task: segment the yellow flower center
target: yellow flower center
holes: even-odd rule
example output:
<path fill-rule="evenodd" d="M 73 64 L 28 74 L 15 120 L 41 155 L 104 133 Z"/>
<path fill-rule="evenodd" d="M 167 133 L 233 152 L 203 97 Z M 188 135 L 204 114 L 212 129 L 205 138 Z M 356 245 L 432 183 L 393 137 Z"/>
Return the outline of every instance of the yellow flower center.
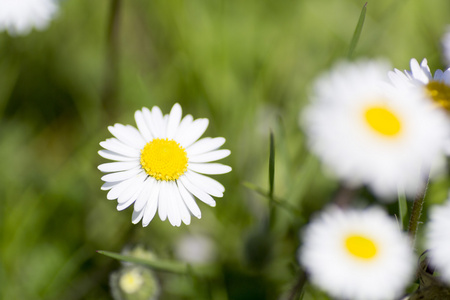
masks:
<path fill-rule="evenodd" d="M 141 151 L 141 157 L 140 162 L 142 167 L 146 172 L 149 175 L 158 180 L 172 181 L 177 179 L 187 171 L 188 159 L 185 149 L 178 143 L 172 140 L 156 138 L 149 142 L 145 146 Z"/>
<path fill-rule="evenodd" d="M 362 259 L 369 260 L 376 256 L 377 252 L 377 247 L 373 241 L 365 237 L 358 235 L 351 235 L 346 238 L 345 242 L 345 246 L 349 253 L 358 258 Z"/>
<path fill-rule="evenodd" d="M 391 111 L 387 108 L 382 106 L 374 106 L 376 107 L 371 107 L 365 110 L 365 119 L 368 124 L 373 130 L 382 135 L 388 137 L 393 137 L 399 134 L 401 130 L 401 123 L 398 117 Z"/>
<path fill-rule="evenodd" d="M 449 112 L 450 112 L 450 86 L 449 86 L 442 82 L 436 81 L 431 81 L 425 86 L 428 94 L 436 104 Z"/>
<path fill-rule="evenodd" d="M 128 294 L 132 294 L 138 291 L 142 285 L 143 285 L 144 281 L 141 274 L 136 270 L 132 270 L 128 271 L 121 276 L 119 280 L 119 285 L 124 292 Z"/>

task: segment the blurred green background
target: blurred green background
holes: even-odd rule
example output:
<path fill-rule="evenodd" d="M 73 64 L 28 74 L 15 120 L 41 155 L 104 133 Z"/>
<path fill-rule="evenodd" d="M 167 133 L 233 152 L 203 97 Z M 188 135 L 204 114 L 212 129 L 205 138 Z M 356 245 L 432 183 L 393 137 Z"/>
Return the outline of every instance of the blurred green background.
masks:
<path fill-rule="evenodd" d="M 176 259 L 177 241 L 187 234 L 202 234 L 215 244 L 215 261 L 221 271 L 221 277 L 205 280 L 170 274 L 156 273 L 162 288 L 160 299 L 275 299 L 288 293 L 295 284 L 298 271 L 296 255 L 299 244 L 299 229 L 311 213 L 329 202 L 338 184 L 323 172 L 317 160 L 308 153 L 298 122 L 299 112 L 306 102 L 310 83 L 321 72 L 346 55 L 364 0 L 282 0 L 278 1 L 172 0 L 147 0 L 119 1 L 117 27 L 112 40 L 107 38 L 113 0 L 67 0 L 60 2 L 59 14 L 45 31 L 34 31 L 26 36 L 12 37 L 3 31 L 0 35 L 0 299 L 110 299 L 109 274 L 120 267 L 120 263 L 94 252 L 101 249 L 119 252 L 127 245 L 142 244 L 163 259 Z M 186 113 L 211 119 L 205 136 L 224 136 L 227 140 L 225 147 L 233 153 L 222 162 L 233 167 L 233 172 L 215 177 L 227 188 L 224 196 L 213 209 L 201 203 L 202 219 L 194 219 L 191 225 L 176 228 L 155 218 L 146 229 L 131 223 L 131 208 L 121 212 L 116 211 L 116 201 L 107 201 L 97 166 L 107 161 L 97 154 L 100 141 L 110 137 L 107 126 L 115 123 L 134 124 L 133 114 L 138 109 L 158 105 L 167 114 L 175 102 L 179 102 Z M 450 20 L 450 2 L 446 0 L 377 0 L 368 2 L 366 21 L 354 57 L 388 58 L 398 69 L 409 69 L 409 58 L 427 58 L 432 69 L 443 68 L 440 40 Z M 249 181 L 267 191 L 268 179 L 269 131 L 274 131 L 276 150 L 275 195 L 302 211 L 303 218 L 278 206 L 277 222 L 270 234 L 263 229 L 269 201 L 242 184 Z M 428 203 L 441 202 L 447 196 L 448 178 L 442 178 L 431 184 Z M 324 295 L 308 286 L 304 299 L 326 299 Z"/>

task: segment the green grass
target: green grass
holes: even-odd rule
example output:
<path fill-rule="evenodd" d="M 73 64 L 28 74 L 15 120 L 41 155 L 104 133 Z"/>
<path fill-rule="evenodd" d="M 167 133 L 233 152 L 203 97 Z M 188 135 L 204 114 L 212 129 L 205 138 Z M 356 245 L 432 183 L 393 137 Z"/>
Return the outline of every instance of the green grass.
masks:
<path fill-rule="evenodd" d="M 248 181 L 268 192 L 269 132 L 273 131 L 275 144 L 274 197 L 300 209 L 305 218 L 328 202 L 336 187 L 336 182 L 323 173 L 318 161 L 309 154 L 298 123 L 299 113 L 306 102 L 311 81 L 335 62 L 346 57 L 364 2 L 355 0 L 211 1 L 121 1 L 117 56 L 111 61 L 106 60 L 109 1 L 61 1 L 61 12 L 47 30 L 15 38 L 0 32 L 0 267 L 0 299 L 111 299 L 108 284 L 108 274 L 121 265 L 111 258 L 97 254 L 96 249 L 120 252 L 125 245 L 143 243 L 162 259 L 173 259 L 176 240 L 186 233 L 205 233 L 216 243 L 221 277 L 208 281 L 171 274 L 158 274 L 163 286 L 162 299 L 271 299 L 290 289 L 295 282 L 298 269 L 296 254 L 299 243 L 298 231 L 303 222 L 287 209 L 275 206 L 278 221 L 269 237 L 262 227 L 269 205 L 268 199 L 242 185 Z M 175 102 L 179 102 L 186 113 L 211 119 L 205 136 L 222 136 L 228 139 L 224 147 L 233 151 L 223 162 L 233 167 L 233 172 L 216 177 L 226 188 L 224 199 L 218 199 L 215 209 L 200 204 L 203 218 L 177 229 L 155 218 L 147 228 L 131 224 L 131 208 L 117 213 L 114 202 L 106 199 L 97 165 L 106 161 L 97 154 L 100 141 L 110 137 L 107 126 L 115 123 L 134 124 L 134 110 L 157 105 L 167 114 Z M 368 2 L 364 26 L 352 57 L 388 58 L 398 69 L 408 68 L 410 58 L 427 57 L 432 68 L 443 68 L 439 42 L 449 20 L 450 1 L 407 1 L 378 0 Z M 432 203 L 441 202 L 447 194 L 448 178 L 432 183 L 427 198 Z M 114 95 L 104 99 L 107 64 L 117 66 L 117 82 L 112 81 Z M 308 285 L 304 299 L 322 299 L 320 293 Z"/>

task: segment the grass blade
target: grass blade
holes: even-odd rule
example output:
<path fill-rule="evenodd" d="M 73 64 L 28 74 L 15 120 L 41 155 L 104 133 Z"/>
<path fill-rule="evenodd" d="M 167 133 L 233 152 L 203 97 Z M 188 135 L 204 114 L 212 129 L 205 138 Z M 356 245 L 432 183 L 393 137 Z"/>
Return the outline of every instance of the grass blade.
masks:
<path fill-rule="evenodd" d="M 367 7 L 367 4 L 369 3 L 366 2 L 363 7 L 356 27 L 351 41 L 347 58 L 350 59 L 352 56 L 360 37 L 362 29 L 364 24 Z"/>

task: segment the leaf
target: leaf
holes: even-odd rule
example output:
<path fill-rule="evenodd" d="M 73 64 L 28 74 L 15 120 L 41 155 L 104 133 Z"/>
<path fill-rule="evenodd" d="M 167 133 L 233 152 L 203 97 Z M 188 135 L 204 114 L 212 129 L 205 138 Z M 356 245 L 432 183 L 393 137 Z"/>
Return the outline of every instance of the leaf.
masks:
<path fill-rule="evenodd" d="M 358 42 L 361 34 L 362 29 L 364 24 L 367 7 L 367 4 L 369 3 L 366 2 L 363 7 L 356 27 L 351 41 L 347 58 L 351 58 Z"/>
<path fill-rule="evenodd" d="M 208 266 L 204 265 L 200 266 L 192 266 L 186 263 L 165 260 L 161 260 L 157 259 L 153 260 L 144 259 L 133 256 L 124 255 L 108 251 L 98 250 L 98 253 L 118 260 L 143 265 L 148 267 L 154 270 L 180 274 L 192 274 L 200 276 L 204 276 L 211 275 L 214 271 L 213 266 Z"/>

